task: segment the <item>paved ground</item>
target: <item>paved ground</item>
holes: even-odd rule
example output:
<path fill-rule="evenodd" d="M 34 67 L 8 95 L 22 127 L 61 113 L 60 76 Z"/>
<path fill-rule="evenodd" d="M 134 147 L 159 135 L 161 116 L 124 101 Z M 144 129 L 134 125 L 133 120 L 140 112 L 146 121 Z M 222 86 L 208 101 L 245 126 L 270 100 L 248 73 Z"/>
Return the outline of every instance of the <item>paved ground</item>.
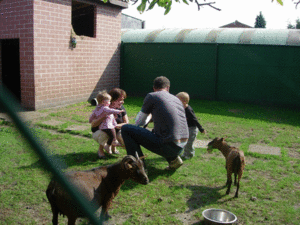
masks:
<path fill-rule="evenodd" d="M 39 122 L 48 125 L 54 126 L 59 125 L 64 123 L 64 121 L 52 119 L 47 121 L 43 121 L 41 120 L 49 114 L 50 113 L 43 113 L 35 111 L 30 111 L 28 112 L 20 112 L 20 116 L 22 117 L 24 121 L 34 121 L 34 123 Z M 258 145 L 252 144 L 251 146 L 250 144 L 248 151 L 256 153 L 265 154 L 277 155 L 281 155 L 281 149 L 278 147 L 272 147 L 264 145 Z M 78 130 L 78 131 L 90 129 L 90 126 L 88 122 L 86 124 L 78 125 L 71 125 L 65 129 L 68 131 L 71 131 Z M 193 145 L 197 148 L 207 148 L 207 145 L 209 141 L 205 140 L 196 140 Z M 3 121 L 11 122 L 11 119 L 4 113 L 0 113 L 0 120 L 5 120 Z M 234 146 L 237 147 L 239 146 Z"/>

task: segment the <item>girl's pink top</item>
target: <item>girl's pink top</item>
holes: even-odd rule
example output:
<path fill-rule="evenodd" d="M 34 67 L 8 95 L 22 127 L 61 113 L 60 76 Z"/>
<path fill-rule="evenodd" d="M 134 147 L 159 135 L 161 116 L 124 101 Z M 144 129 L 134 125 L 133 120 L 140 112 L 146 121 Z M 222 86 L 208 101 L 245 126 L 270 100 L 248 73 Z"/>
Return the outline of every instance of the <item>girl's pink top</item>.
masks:
<path fill-rule="evenodd" d="M 122 112 L 122 110 L 113 109 L 108 107 L 109 106 L 98 105 L 91 115 L 89 119 L 90 124 L 94 119 L 96 119 L 105 116 L 106 116 L 105 120 L 99 125 L 99 128 L 100 130 L 105 129 L 113 129 L 116 127 L 117 123 L 115 119 L 114 114 L 118 114 Z"/>

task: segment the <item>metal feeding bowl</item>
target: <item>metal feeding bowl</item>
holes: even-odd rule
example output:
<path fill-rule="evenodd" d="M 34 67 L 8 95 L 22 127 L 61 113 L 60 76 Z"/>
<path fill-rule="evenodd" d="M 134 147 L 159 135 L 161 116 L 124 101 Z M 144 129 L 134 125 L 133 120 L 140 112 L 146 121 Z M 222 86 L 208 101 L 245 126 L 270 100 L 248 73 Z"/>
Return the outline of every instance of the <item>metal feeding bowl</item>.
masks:
<path fill-rule="evenodd" d="M 237 217 L 232 213 L 228 211 L 221 209 L 217 209 L 211 208 L 213 209 L 207 209 L 202 212 L 202 214 L 204 218 L 205 224 L 232 224 L 236 222 L 237 221 Z"/>

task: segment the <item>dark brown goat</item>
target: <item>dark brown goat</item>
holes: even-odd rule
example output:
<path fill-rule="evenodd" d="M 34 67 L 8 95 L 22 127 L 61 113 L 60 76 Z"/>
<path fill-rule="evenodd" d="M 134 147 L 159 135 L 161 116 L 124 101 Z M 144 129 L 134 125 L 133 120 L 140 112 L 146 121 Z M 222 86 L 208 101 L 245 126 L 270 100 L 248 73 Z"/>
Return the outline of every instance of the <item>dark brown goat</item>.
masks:
<path fill-rule="evenodd" d="M 208 149 L 207 147 L 208 152 L 211 152 L 213 148 L 214 149 L 219 149 L 222 153 L 224 156 L 226 160 L 226 165 L 225 167 L 227 171 L 227 179 L 226 186 L 228 186 L 226 193 L 227 194 L 229 194 L 232 182 L 232 173 L 234 173 L 235 180 L 234 181 L 234 185 L 237 185 L 237 189 L 235 195 L 236 199 L 238 197 L 239 185 L 240 181 L 242 177 L 245 165 L 245 159 L 243 151 L 239 150 L 238 148 L 232 147 L 230 146 L 226 143 L 224 138 L 216 138 L 209 142 L 208 145 Z M 238 176 L 238 182 L 236 182 L 237 174 Z"/>
<path fill-rule="evenodd" d="M 145 172 L 142 160 L 141 160 L 136 153 L 136 158 L 132 156 L 125 156 L 121 162 L 107 166 L 103 166 L 86 171 L 79 171 L 69 172 L 65 174 L 68 180 L 76 187 L 88 201 L 95 204 L 97 209 L 98 208 L 102 207 L 100 218 L 102 220 L 106 220 L 110 218 L 108 211 L 113 199 L 116 197 L 119 192 L 122 185 L 126 180 L 130 179 L 144 185 L 148 184 L 149 180 L 147 175 Z M 46 194 L 51 206 L 53 217 L 52 221 L 53 225 L 58 225 L 58 214 L 62 214 L 68 216 L 68 225 L 74 225 L 77 218 L 85 216 L 76 206 L 71 198 L 56 180 L 52 179 L 47 188 Z"/>

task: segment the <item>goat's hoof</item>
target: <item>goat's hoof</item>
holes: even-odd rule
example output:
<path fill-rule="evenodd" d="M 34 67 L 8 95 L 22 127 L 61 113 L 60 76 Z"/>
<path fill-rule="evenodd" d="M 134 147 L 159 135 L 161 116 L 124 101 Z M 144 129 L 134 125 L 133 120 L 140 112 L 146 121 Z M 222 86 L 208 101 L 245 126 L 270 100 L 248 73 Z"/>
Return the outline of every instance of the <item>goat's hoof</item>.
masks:
<path fill-rule="evenodd" d="M 105 215 L 105 220 L 108 220 L 112 218 L 113 217 L 108 214 Z"/>
<path fill-rule="evenodd" d="M 105 214 L 102 218 L 102 216 L 100 216 L 100 220 L 107 221 L 112 218 L 109 214 Z"/>

